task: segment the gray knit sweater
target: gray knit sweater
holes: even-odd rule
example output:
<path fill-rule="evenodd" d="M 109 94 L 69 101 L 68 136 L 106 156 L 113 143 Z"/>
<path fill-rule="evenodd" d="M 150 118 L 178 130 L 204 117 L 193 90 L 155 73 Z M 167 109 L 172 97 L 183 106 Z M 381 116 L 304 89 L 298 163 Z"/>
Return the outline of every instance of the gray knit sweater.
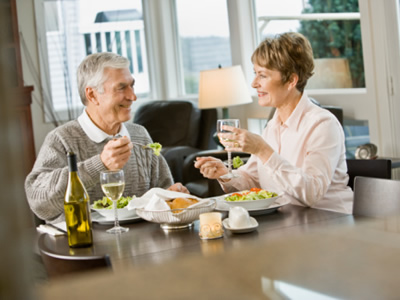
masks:
<path fill-rule="evenodd" d="M 27 177 L 25 183 L 25 190 L 31 210 L 40 218 L 52 223 L 64 221 L 64 196 L 68 180 L 68 166 L 66 153 L 72 151 L 77 155 L 78 167 L 78 173 L 88 193 L 92 203 L 104 196 L 100 187 L 99 178 L 100 171 L 107 170 L 99 157 L 107 141 L 96 143 L 89 139 L 81 127 L 78 121 L 74 120 L 56 128 L 47 135 L 38 155 L 31 173 Z M 173 184 L 172 176 L 165 159 L 161 156 L 155 156 L 152 151 L 142 149 L 140 146 L 133 146 L 131 157 L 124 167 L 125 178 L 126 182 L 124 196 L 140 196 L 153 187 L 167 188 Z M 139 125 L 131 123 L 124 123 L 130 134 L 131 140 L 143 144 L 147 144 L 153 142 L 145 128 Z"/>

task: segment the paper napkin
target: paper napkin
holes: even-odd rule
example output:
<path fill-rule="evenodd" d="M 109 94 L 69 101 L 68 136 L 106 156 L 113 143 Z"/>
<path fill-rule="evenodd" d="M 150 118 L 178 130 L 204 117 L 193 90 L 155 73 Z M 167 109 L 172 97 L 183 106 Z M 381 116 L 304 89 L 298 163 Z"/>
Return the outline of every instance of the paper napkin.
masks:
<path fill-rule="evenodd" d="M 67 235 L 66 226 L 65 220 L 64 222 L 62 222 L 54 224 L 42 224 L 37 227 L 37 229 L 39 232 L 46 233 L 53 236 L 58 236 Z"/>
<path fill-rule="evenodd" d="M 137 208 L 143 208 L 147 210 L 154 211 L 158 211 L 169 210 L 170 208 L 165 201 L 170 199 L 179 198 L 177 197 L 186 198 L 193 198 L 199 200 L 199 202 L 189 207 L 193 207 L 208 204 L 210 200 L 202 199 L 190 194 L 172 191 L 160 188 L 153 188 L 140 197 L 136 198 L 132 200 L 128 203 L 128 211 Z"/>

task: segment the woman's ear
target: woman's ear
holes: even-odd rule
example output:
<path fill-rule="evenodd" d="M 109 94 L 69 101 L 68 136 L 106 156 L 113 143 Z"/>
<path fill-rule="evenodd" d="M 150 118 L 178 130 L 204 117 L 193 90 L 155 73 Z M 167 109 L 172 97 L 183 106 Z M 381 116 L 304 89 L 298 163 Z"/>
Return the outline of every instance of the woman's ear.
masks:
<path fill-rule="evenodd" d="M 289 84 L 288 86 L 288 90 L 290 90 L 296 87 L 297 83 L 299 78 L 297 74 L 293 73 L 290 77 L 288 82 Z"/>
<path fill-rule="evenodd" d="M 99 103 L 97 94 L 98 94 L 96 90 L 94 88 L 90 87 L 86 87 L 85 91 L 86 97 L 88 101 L 95 105 L 98 105 Z"/>

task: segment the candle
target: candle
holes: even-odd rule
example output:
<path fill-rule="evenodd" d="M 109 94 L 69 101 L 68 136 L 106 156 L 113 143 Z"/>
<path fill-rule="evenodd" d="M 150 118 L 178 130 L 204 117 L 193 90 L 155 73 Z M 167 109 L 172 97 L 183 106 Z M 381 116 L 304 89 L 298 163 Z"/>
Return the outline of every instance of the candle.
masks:
<path fill-rule="evenodd" d="M 212 239 L 219 238 L 223 236 L 223 230 L 221 218 L 221 213 L 217 212 L 213 212 L 209 213 L 206 213 L 200 214 L 199 218 L 200 220 L 200 232 L 199 234 L 200 238 L 205 239 Z"/>

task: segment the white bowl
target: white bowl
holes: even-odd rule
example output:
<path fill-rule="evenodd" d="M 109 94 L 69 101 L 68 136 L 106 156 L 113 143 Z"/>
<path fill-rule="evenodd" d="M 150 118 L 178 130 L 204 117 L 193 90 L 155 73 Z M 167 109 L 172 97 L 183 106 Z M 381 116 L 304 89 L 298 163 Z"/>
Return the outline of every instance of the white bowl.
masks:
<path fill-rule="evenodd" d="M 232 207 L 239 206 L 243 207 L 249 210 L 261 209 L 265 209 L 272 205 L 281 195 L 269 198 L 256 200 L 235 201 L 229 201 L 225 200 L 225 197 L 232 195 L 230 194 L 229 194 L 219 198 L 223 200 L 220 202 L 222 202 Z"/>
<path fill-rule="evenodd" d="M 118 217 L 119 219 L 123 219 L 132 218 L 137 216 L 135 209 L 129 211 L 127 207 L 123 207 L 125 208 L 121 208 L 117 209 L 118 213 Z M 99 214 L 103 216 L 107 219 L 113 219 L 115 218 L 114 213 L 114 208 L 108 209 L 104 208 L 100 209 L 97 209 L 93 208 L 93 205 L 91 205 L 91 210 L 94 211 L 98 212 Z"/>

